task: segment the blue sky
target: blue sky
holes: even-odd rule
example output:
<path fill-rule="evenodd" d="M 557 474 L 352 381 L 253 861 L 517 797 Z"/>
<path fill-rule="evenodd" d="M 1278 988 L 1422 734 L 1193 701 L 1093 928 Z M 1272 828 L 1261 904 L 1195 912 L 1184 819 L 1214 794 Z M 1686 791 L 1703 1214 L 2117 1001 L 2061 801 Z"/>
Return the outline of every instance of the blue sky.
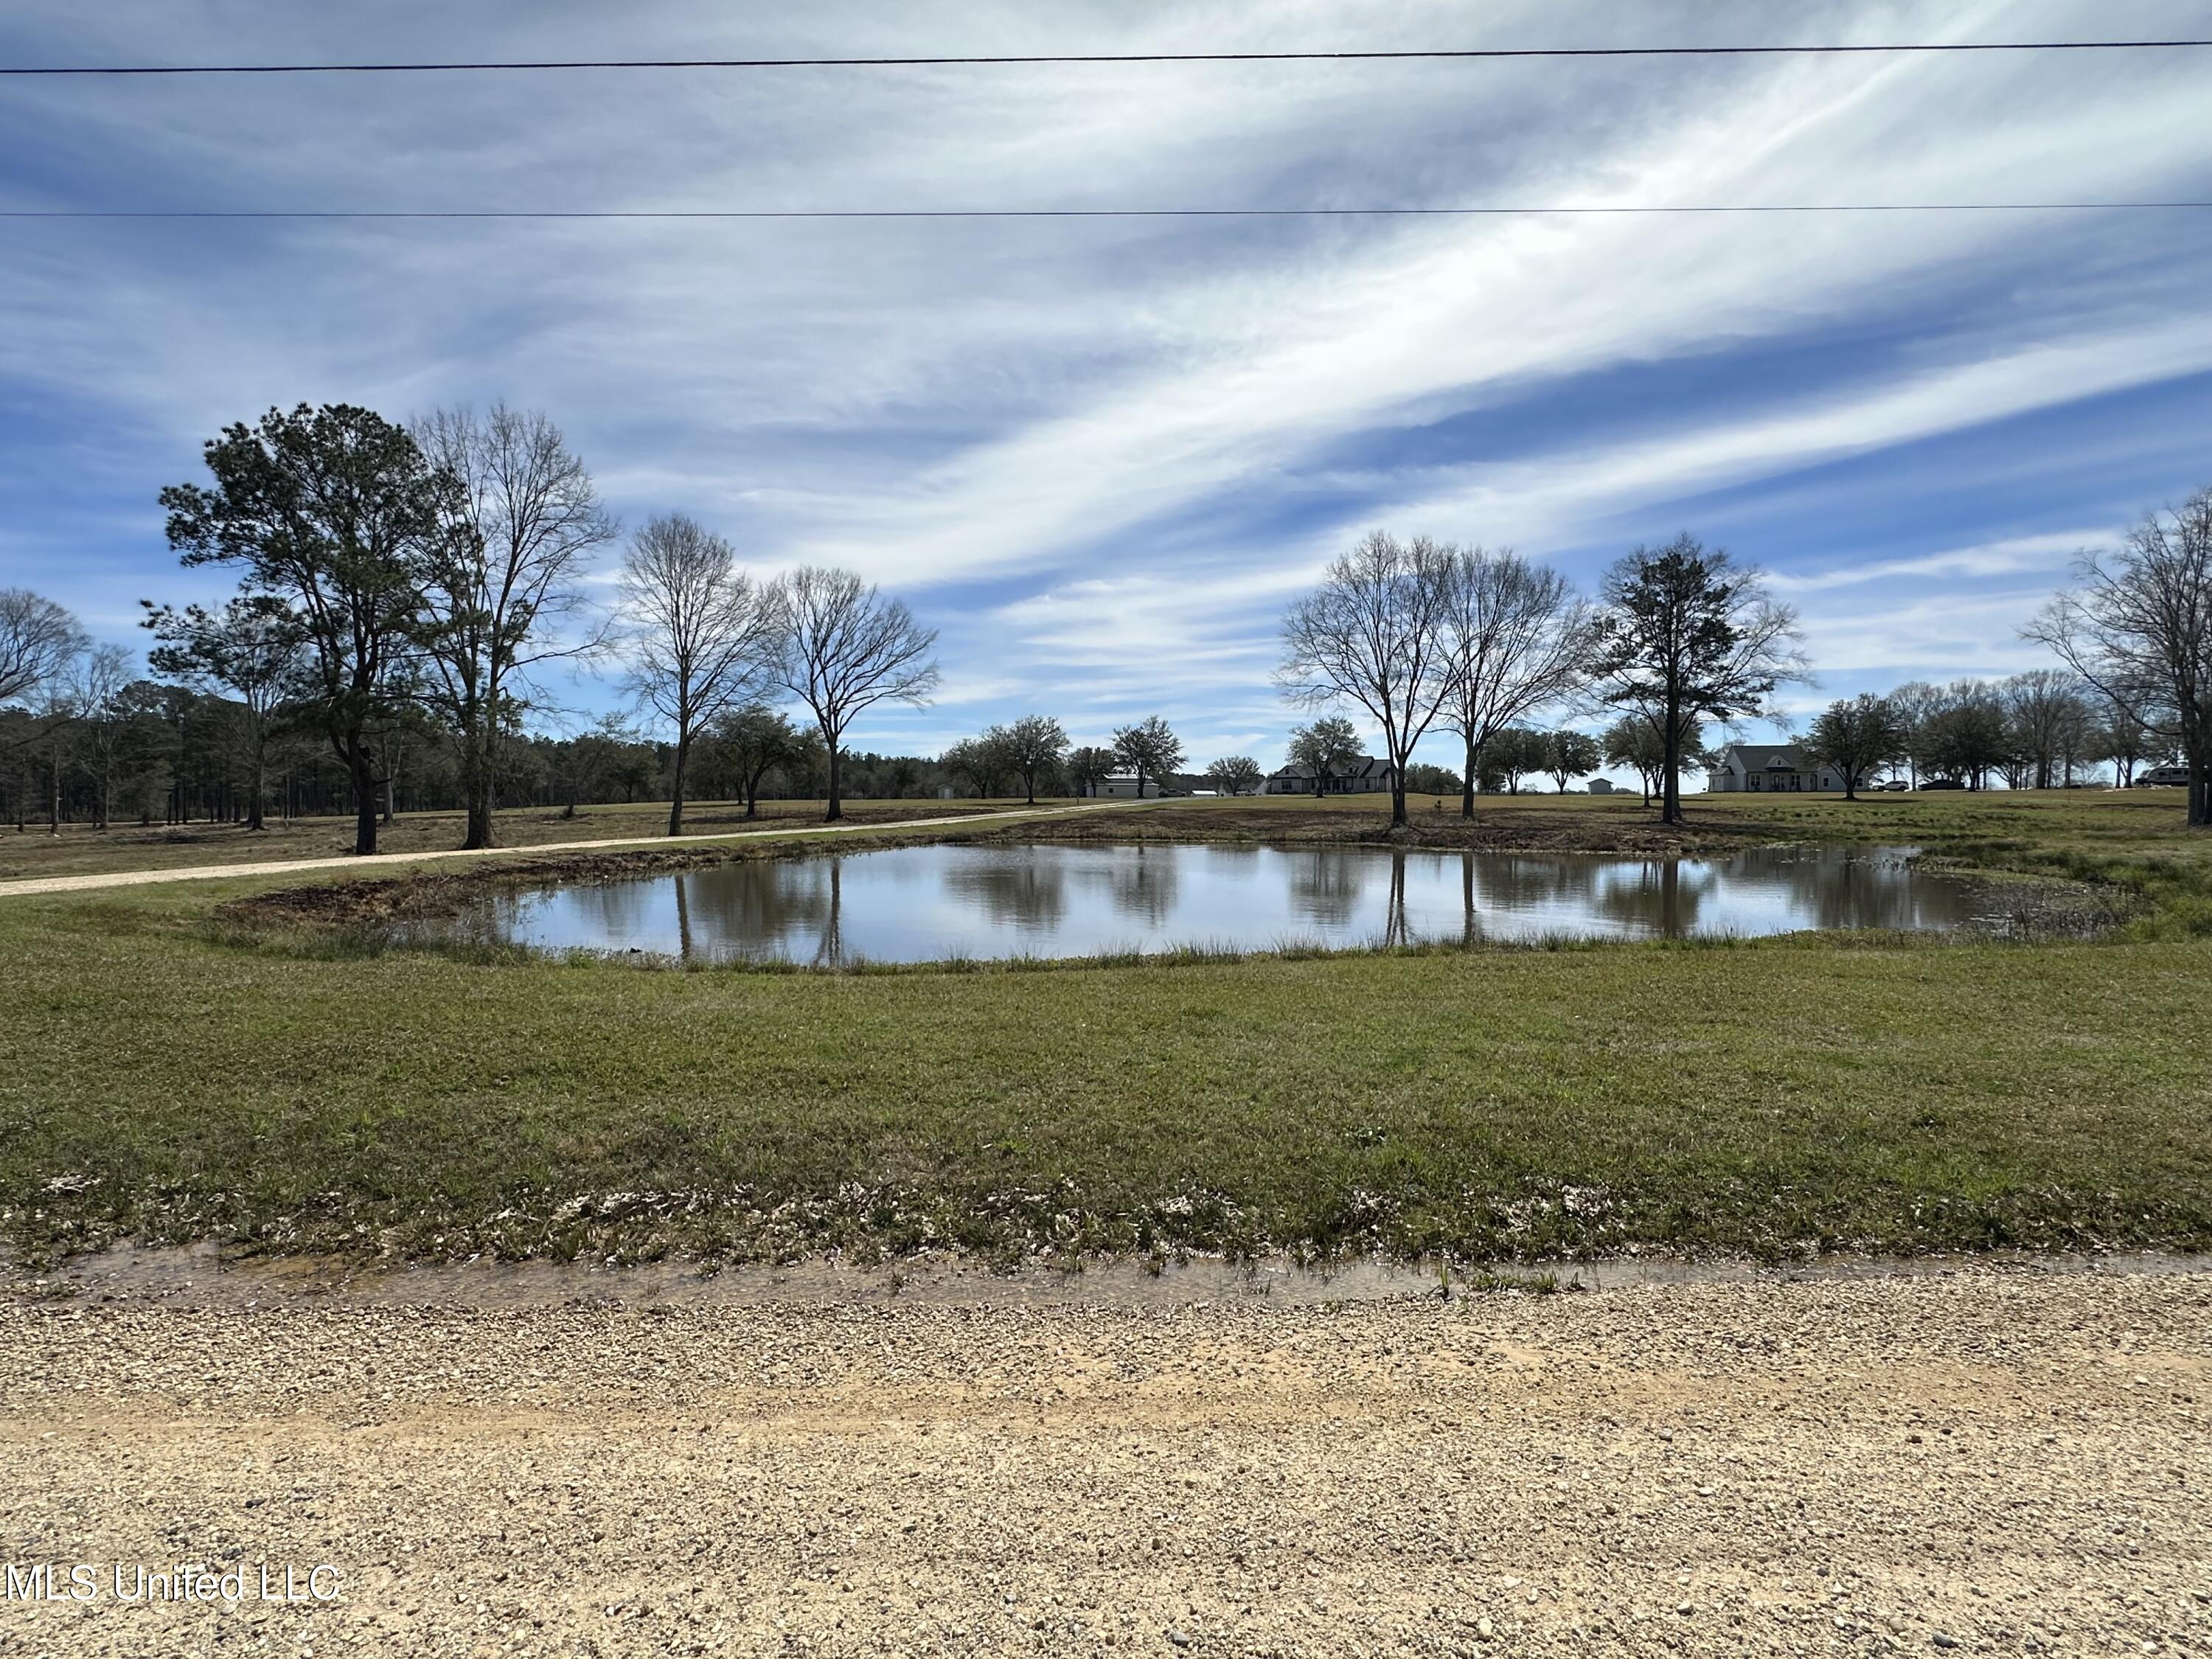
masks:
<path fill-rule="evenodd" d="M 1232 751 L 1275 760 L 1292 719 L 1269 687 L 1275 618 L 1331 556 L 1371 526 L 1522 550 L 1589 584 L 1620 551 L 1686 527 L 1765 567 L 1802 613 L 1820 684 L 1790 695 L 1794 709 L 1907 678 L 2008 672 L 2039 660 L 2016 636 L 2083 547 L 2212 478 L 2212 212 L 1223 222 L 4 222 L 0 234 L 0 583 L 34 586 L 134 647 L 137 599 L 215 596 L 221 577 L 179 570 L 162 543 L 157 490 L 197 475 L 204 439 L 276 404 L 349 399 L 393 416 L 503 397 L 557 418 L 626 522 L 682 509 L 722 532 L 763 572 L 804 560 L 848 563 L 898 592 L 942 631 L 943 696 L 856 732 L 859 746 L 927 751 L 1013 713 L 1055 712 L 1081 740 L 1152 712 L 1172 720 L 1197 762 Z M 368 209 L 1585 204 L 2212 198 L 2211 52 L 2194 53 L 0 82 L 0 206 Z M 2200 3 L 1751 4 L 1058 3 L 380 7 L 17 0 L 0 22 L 0 59 L 13 64 L 477 57 L 817 55 L 2150 36 L 2212 31 Z M 548 696 L 578 714 L 614 706 L 610 684 L 559 682 Z"/>

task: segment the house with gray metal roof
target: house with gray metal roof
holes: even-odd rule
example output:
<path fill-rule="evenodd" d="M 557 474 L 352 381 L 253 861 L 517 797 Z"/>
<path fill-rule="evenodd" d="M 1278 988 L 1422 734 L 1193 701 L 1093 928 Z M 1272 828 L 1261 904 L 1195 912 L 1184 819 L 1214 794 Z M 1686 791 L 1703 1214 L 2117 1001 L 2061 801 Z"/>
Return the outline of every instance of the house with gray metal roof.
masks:
<path fill-rule="evenodd" d="M 1834 768 L 1812 761 L 1799 744 L 1735 744 L 1723 748 L 1708 772 L 1707 788 L 1711 792 L 1786 793 L 1842 792 L 1845 786 L 1841 774 Z"/>

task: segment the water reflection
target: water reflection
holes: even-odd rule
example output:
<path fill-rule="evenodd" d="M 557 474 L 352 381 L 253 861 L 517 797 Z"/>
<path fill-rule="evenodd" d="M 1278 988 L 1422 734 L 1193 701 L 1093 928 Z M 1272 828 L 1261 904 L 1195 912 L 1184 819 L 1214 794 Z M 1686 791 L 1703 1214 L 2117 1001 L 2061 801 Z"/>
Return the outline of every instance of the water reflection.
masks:
<path fill-rule="evenodd" d="M 1057 860 L 1017 855 L 1006 860 L 957 866 L 945 870 L 943 878 L 947 893 L 972 903 L 994 922 L 1025 932 L 1047 932 L 1057 927 L 1067 912 L 1067 871 Z M 1018 849 L 1024 855 L 1039 849 Z"/>
<path fill-rule="evenodd" d="M 1840 848 L 1752 852 L 1718 860 L 1414 852 L 1364 848 L 1150 847 L 921 847 L 809 859 L 745 860 L 660 878 L 557 889 L 488 900 L 459 923 L 439 927 L 544 948 L 654 952 L 696 959 L 778 959 L 824 964 L 1025 954 L 1045 957 L 1202 945 L 1262 949 L 1297 940 L 1339 946 L 1428 941 L 1756 934 L 1811 928 L 1951 928 L 1971 919 L 1971 890 L 1952 878 L 1915 871 L 1895 854 Z"/>
<path fill-rule="evenodd" d="M 1365 874 L 1378 855 L 1364 850 L 1337 848 L 1300 849 L 1280 856 L 1289 859 L 1289 895 L 1292 913 L 1298 921 L 1333 931 L 1346 926 L 1358 912 Z M 1393 854 L 1391 857 L 1402 860 L 1403 854 Z"/>

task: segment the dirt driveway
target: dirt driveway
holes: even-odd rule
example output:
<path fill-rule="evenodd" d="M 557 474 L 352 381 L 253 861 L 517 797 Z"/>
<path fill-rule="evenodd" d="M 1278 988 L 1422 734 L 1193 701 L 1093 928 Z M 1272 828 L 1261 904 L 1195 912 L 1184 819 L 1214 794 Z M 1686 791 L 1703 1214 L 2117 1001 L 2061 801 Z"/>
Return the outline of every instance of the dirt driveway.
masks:
<path fill-rule="evenodd" d="M 1039 819 L 1149 805 L 1132 799 L 1090 801 L 1073 807 L 1018 808 L 1007 811 L 890 821 L 857 819 L 833 823 L 816 823 L 683 837 L 672 842 L 665 837 L 637 836 L 550 842 L 483 849 L 447 849 L 354 856 L 307 858 L 23 878 L 0 882 L 0 898 L 222 878 L 252 877 L 326 870 L 372 871 L 455 860 L 472 860 L 582 851 L 678 848 L 730 842 L 908 830 L 942 830 L 985 823 Z"/>
<path fill-rule="evenodd" d="M 137 1298 L 0 1301 L 0 1528 L 9 1562 L 96 1568 L 94 1600 L 0 1602 L 0 1650 L 10 1654 L 1130 1654 L 2173 1653 L 2212 1650 L 2212 1273 L 2137 1276 L 1980 1267 L 1929 1278 L 1717 1284 L 1334 1306 L 399 1306 L 285 1297 L 253 1307 Z M 118 1601 L 114 1564 L 296 1575 L 329 1565 L 331 1601 Z"/>

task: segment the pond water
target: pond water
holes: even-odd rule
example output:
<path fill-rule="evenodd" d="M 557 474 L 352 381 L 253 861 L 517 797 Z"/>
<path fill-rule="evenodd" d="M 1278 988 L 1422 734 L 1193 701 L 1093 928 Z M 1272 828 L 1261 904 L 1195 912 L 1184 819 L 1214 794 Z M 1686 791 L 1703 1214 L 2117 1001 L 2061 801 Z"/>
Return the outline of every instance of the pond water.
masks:
<path fill-rule="evenodd" d="M 1712 860 L 1405 851 L 1361 847 L 926 845 L 805 859 L 738 860 L 678 873 L 485 896 L 460 917 L 433 926 L 435 937 L 501 941 L 549 951 L 644 952 L 694 960 L 778 960 L 824 965 L 1027 957 L 1048 958 L 1196 946 L 1262 950 L 1301 944 L 1340 948 L 1399 943 L 1770 934 L 1809 928 L 1954 929 L 1973 918 L 1974 890 L 1964 881 L 1913 868 L 1902 849 L 1823 848 L 1757 850 Z"/>

